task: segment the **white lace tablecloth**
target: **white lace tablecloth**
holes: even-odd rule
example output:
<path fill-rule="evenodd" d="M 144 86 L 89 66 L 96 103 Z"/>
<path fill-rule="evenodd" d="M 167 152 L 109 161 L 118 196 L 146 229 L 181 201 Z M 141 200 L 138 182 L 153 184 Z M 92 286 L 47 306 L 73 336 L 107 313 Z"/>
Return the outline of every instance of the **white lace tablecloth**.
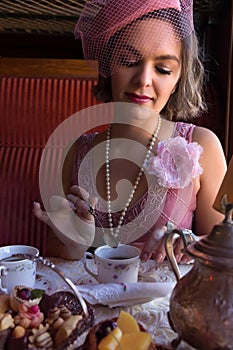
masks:
<path fill-rule="evenodd" d="M 119 313 L 122 309 L 132 314 L 153 337 L 153 340 L 157 343 L 169 345 L 172 339 L 176 338 L 176 334 L 172 330 L 169 325 L 167 317 L 167 313 L 169 309 L 169 297 L 163 297 L 161 298 L 156 298 L 152 301 L 131 306 L 121 306 L 113 308 L 101 305 L 92 305 L 95 316 L 95 322 L 97 323 L 102 320 L 117 317 Z M 175 277 L 167 262 L 159 264 L 151 260 L 146 263 L 141 263 L 139 271 L 139 282 L 175 282 Z M 74 283 L 76 285 L 88 284 L 93 285 L 97 283 L 96 280 L 87 273 L 84 267 L 83 260 L 77 261 L 70 261 L 54 258 L 51 259 L 55 263 L 56 267 L 62 271 L 66 277 L 70 278 Z M 38 288 L 45 289 L 47 293 L 51 294 L 59 290 L 69 290 L 68 286 L 59 275 L 49 268 L 43 265 L 38 264 L 37 269 L 36 287 Z M 190 265 L 182 265 L 181 268 L 182 273 L 186 273 L 190 269 Z M 182 342 L 178 348 L 188 350 L 193 348 Z"/>

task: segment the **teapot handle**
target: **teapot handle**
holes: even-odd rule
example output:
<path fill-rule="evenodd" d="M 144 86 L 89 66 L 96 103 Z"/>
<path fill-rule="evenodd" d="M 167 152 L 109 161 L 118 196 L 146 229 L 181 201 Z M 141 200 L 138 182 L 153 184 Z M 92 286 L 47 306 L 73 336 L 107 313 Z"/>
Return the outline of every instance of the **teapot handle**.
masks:
<path fill-rule="evenodd" d="M 182 277 L 181 273 L 179 269 L 178 264 L 175 258 L 173 247 L 173 243 L 174 237 L 177 234 L 182 238 L 184 246 L 184 249 L 186 249 L 188 244 L 195 242 L 197 239 L 191 230 L 186 230 L 188 229 L 182 230 L 178 229 L 174 229 L 171 231 L 167 231 L 165 235 L 165 248 L 167 257 L 171 265 L 173 271 L 175 275 L 177 282 Z"/>

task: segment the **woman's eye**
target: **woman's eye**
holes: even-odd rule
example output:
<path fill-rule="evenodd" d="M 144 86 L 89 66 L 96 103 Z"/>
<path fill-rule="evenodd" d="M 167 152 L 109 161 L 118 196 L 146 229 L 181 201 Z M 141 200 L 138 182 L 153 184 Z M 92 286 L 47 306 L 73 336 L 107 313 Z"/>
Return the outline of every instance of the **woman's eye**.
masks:
<path fill-rule="evenodd" d="M 159 67 L 156 66 L 155 69 L 161 74 L 166 75 L 170 75 L 171 74 L 171 70 Z"/>

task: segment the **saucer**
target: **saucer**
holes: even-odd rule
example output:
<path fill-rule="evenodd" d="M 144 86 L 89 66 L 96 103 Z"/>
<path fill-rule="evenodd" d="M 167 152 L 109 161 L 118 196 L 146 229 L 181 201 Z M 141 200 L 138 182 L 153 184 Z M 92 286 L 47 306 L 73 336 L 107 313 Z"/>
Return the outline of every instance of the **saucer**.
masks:
<path fill-rule="evenodd" d="M 47 294 L 51 294 L 57 291 L 58 287 L 56 280 L 51 277 L 52 276 L 47 276 L 42 272 L 37 272 L 36 275 L 36 280 L 35 287 L 36 289 L 40 289 L 45 290 L 45 291 Z"/>
<path fill-rule="evenodd" d="M 60 291 L 65 291 L 70 290 L 69 286 L 66 284 L 64 280 L 53 271 L 42 265 L 37 265 L 36 278 L 35 286 L 34 288 L 43 290 L 49 295 L 55 292 Z"/>

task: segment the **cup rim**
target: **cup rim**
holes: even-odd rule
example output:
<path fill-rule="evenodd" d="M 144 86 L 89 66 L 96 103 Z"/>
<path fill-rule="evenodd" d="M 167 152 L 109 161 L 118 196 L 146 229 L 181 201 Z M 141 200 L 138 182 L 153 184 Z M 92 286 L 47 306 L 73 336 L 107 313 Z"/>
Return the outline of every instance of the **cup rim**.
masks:
<path fill-rule="evenodd" d="M 117 259 L 113 257 L 115 256 L 109 257 L 104 257 L 97 254 L 99 250 L 104 249 L 108 249 L 112 250 L 116 248 L 112 248 L 107 245 L 102 246 L 95 249 L 94 254 L 95 258 L 96 258 L 105 262 L 108 261 L 119 263 L 120 261 L 122 264 L 125 263 L 135 261 L 135 260 L 140 259 L 140 252 L 141 252 L 140 248 L 133 246 L 132 246 L 125 244 L 119 244 L 118 247 L 123 246 L 127 246 L 133 249 L 138 252 L 138 254 L 132 257 L 127 257 L 123 259 Z"/>
<path fill-rule="evenodd" d="M 17 247 L 30 248 L 35 250 L 34 254 L 31 254 L 37 256 L 39 255 L 39 249 L 36 247 L 28 245 L 14 244 L 10 245 L 8 245 L 2 246 L 0 248 L 0 253 L 2 248 L 8 249 L 6 248 Z M 7 256 L 9 257 L 0 258 L 0 264 L 17 264 L 20 262 L 18 261 L 4 261 L 4 259 L 6 259 L 11 256 Z M 25 260 L 32 261 L 26 258 L 23 258 L 19 260 L 22 262 L 27 261 Z"/>
<path fill-rule="evenodd" d="M 0 246 L 0 250 L 3 248 L 18 247 L 22 247 L 35 249 L 35 250 L 39 251 L 39 249 L 37 247 L 29 245 L 21 244 L 11 244 L 7 245 L 4 245 Z"/>
<path fill-rule="evenodd" d="M 7 261 L 8 258 L 10 258 L 10 257 L 6 257 L 0 260 L 0 266 L 5 265 L 13 265 L 27 262 L 31 262 L 33 265 L 33 261 L 30 260 L 26 258 L 19 258 L 19 260 L 13 261 Z"/>

